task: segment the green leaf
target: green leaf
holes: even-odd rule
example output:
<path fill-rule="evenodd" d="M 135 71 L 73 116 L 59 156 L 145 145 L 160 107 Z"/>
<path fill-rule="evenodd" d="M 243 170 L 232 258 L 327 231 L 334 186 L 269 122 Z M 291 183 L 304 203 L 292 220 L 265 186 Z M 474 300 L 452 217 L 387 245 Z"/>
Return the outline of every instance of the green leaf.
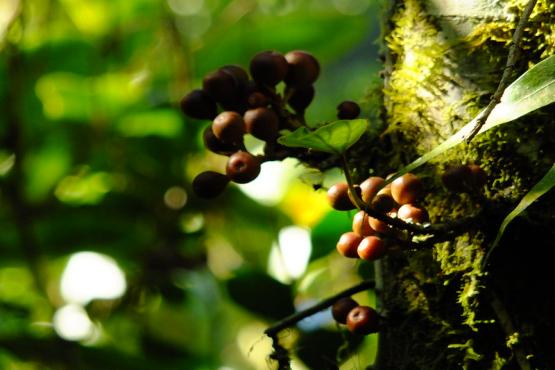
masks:
<path fill-rule="evenodd" d="M 536 200 L 552 188 L 555 184 L 555 163 L 551 168 L 538 183 L 535 184 L 530 190 L 521 200 L 519 204 L 506 217 L 503 221 L 500 227 L 496 237 L 484 260 L 484 266 L 494 249 L 498 244 L 508 225 L 529 206 Z"/>
<path fill-rule="evenodd" d="M 539 63 L 522 75 L 507 88 L 502 96 L 501 101 L 494 109 L 483 126 L 478 133 L 478 135 L 487 131 L 492 128 L 516 119 L 526 114 L 549 104 L 555 102 L 555 55 Z M 387 183 L 391 182 L 396 178 L 419 167 L 434 158 L 451 148 L 463 142 L 468 136 L 474 127 L 481 113 L 470 122 L 440 145 L 425 154 L 399 171 L 396 176 L 389 179 Z"/>
<path fill-rule="evenodd" d="M 227 291 L 232 299 L 237 303 L 252 312 L 273 320 L 279 320 L 293 313 L 294 309 L 291 287 L 281 283 L 262 272 L 253 270 L 243 270 L 226 282 Z"/>
<path fill-rule="evenodd" d="M 336 249 L 336 244 L 339 236 L 343 233 L 351 230 L 352 224 L 352 218 L 347 213 L 333 210 L 326 214 L 316 226 L 312 230 L 311 235 L 311 239 L 313 247 L 310 258 L 310 262 L 327 255 Z"/>
<path fill-rule="evenodd" d="M 353 120 L 339 120 L 325 125 L 313 131 L 309 131 L 306 127 L 302 127 L 289 134 L 279 138 L 278 142 L 286 146 L 295 147 L 302 147 L 335 154 L 340 154 L 344 152 L 355 143 L 359 140 L 363 133 L 367 131 L 369 125 L 367 119 L 357 119 Z"/>

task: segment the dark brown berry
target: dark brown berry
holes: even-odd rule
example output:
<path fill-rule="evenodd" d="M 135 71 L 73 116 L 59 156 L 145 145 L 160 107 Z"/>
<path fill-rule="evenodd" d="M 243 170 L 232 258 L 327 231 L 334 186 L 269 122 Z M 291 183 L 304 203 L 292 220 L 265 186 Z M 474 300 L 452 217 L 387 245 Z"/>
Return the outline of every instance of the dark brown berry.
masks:
<path fill-rule="evenodd" d="M 260 107 L 246 111 L 244 117 L 247 132 L 253 135 L 253 136 L 262 140 L 269 141 L 275 140 L 278 135 L 279 125 L 279 119 L 273 110 L 264 107 Z"/>
<path fill-rule="evenodd" d="M 332 315 L 335 321 L 342 324 L 346 324 L 348 313 L 353 309 L 358 306 L 358 303 L 350 297 L 345 297 L 340 299 L 333 304 L 331 309 Z"/>
<path fill-rule="evenodd" d="M 246 130 L 245 123 L 243 120 L 242 116 L 235 112 L 231 111 L 226 111 L 219 114 L 214 120 L 212 126 L 212 130 L 214 134 L 221 142 L 226 143 L 239 143 L 243 141 L 243 136 Z"/>
<path fill-rule="evenodd" d="M 180 102 L 180 107 L 183 113 L 188 116 L 192 118 L 199 119 L 212 119 L 216 116 L 217 112 L 217 107 L 216 103 L 213 98 L 204 91 L 199 89 L 192 91 L 183 98 Z"/>
<path fill-rule="evenodd" d="M 365 335 L 379 331 L 379 316 L 375 310 L 370 307 L 366 306 L 357 306 L 351 310 L 347 316 L 347 326 L 349 330 L 353 333 L 361 335 Z"/>
<path fill-rule="evenodd" d="M 254 56 L 250 64 L 250 69 L 251 75 L 255 81 L 266 85 L 273 86 L 283 80 L 287 73 L 288 65 L 284 56 L 278 52 L 272 51 L 265 51 Z"/>
<path fill-rule="evenodd" d="M 265 95 L 261 92 L 255 91 L 249 95 L 247 101 L 250 108 L 253 108 L 266 107 L 270 104 L 270 99 Z"/>
<path fill-rule="evenodd" d="M 309 106 L 313 99 L 315 94 L 315 88 L 311 85 L 303 86 L 295 89 L 288 101 L 289 106 L 295 110 L 296 112 L 300 113 L 304 112 L 307 107 Z"/>
<path fill-rule="evenodd" d="M 361 197 L 364 202 L 367 203 L 372 200 L 377 193 L 384 181 L 382 177 L 373 176 L 368 178 L 360 184 L 361 192 Z"/>
<path fill-rule="evenodd" d="M 427 211 L 412 204 L 405 204 L 398 208 L 397 217 L 402 220 L 414 223 L 421 224 L 428 221 L 429 217 Z"/>
<path fill-rule="evenodd" d="M 361 236 L 353 232 L 347 232 L 342 234 L 336 245 L 337 251 L 342 255 L 349 258 L 358 258 L 357 248 L 362 239 Z"/>
<path fill-rule="evenodd" d="M 394 180 L 391 184 L 391 193 L 395 201 L 400 205 L 410 203 L 415 203 L 422 194 L 423 190 L 422 182 L 417 176 L 411 173 L 407 173 L 402 176 Z"/>
<path fill-rule="evenodd" d="M 392 196 L 391 189 L 390 187 L 385 187 L 378 191 L 378 192 L 372 199 L 370 203 L 371 207 L 375 210 L 381 213 L 386 213 L 390 211 L 397 206 L 395 201 Z"/>
<path fill-rule="evenodd" d="M 369 261 L 374 261 L 381 258 L 386 253 L 385 243 L 380 237 L 376 236 L 366 236 L 359 244 L 357 250 L 358 256 L 362 259 Z"/>
<path fill-rule="evenodd" d="M 485 171 L 478 165 L 474 164 L 468 165 L 469 168 L 472 176 L 472 187 L 476 189 L 481 187 L 485 185 L 487 181 L 487 175 Z"/>
<path fill-rule="evenodd" d="M 255 179 L 260 172 L 261 168 L 259 159 L 247 152 L 243 151 L 238 151 L 229 157 L 226 168 L 226 175 L 233 181 L 240 184 L 247 183 Z"/>
<path fill-rule="evenodd" d="M 353 119 L 357 118 L 360 114 L 360 109 L 359 105 L 355 102 L 351 101 L 344 101 L 338 105 L 337 108 L 337 115 L 338 119 Z"/>
<path fill-rule="evenodd" d="M 203 80 L 203 90 L 205 91 L 219 103 L 230 104 L 234 103 L 237 98 L 237 86 L 233 77 L 228 73 L 221 70 L 217 70 L 206 75 Z"/>
<path fill-rule="evenodd" d="M 206 171 L 197 175 L 193 181 L 192 186 L 194 192 L 198 197 L 203 198 L 213 198 L 221 194 L 229 182 L 229 178 L 226 176 L 217 172 L 211 171 Z"/>
<path fill-rule="evenodd" d="M 205 130 L 203 134 L 203 139 L 205 147 L 209 150 L 215 153 L 225 155 L 230 155 L 240 149 L 242 143 L 224 143 L 218 139 L 215 135 L 212 130 L 212 126 L 208 126 Z"/>
<path fill-rule="evenodd" d="M 320 69 L 319 63 L 315 57 L 309 53 L 297 50 L 289 52 L 284 56 L 288 64 L 288 70 L 284 80 L 287 85 L 297 87 L 310 85 L 315 82 L 319 75 Z"/>
<path fill-rule="evenodd" d="M 227 65 L 220 68 L 220 70 L 229 75 L 233 78 L 235 84 L 235 88 L 240 91 L 245 91 L 247 87 L 249 79 L 247 72 L 241 67 L 237 65 Z"/>
<path fill-rule="evenodd" d="M 327 194 L 328 200 L 330 204 L 334 209 L 342 211 L 351 210 L 356 208 L 352 202 L 350 198 L 349 193 L 348 184 L 344 182 L 338 183 L 329 188 Z"/>

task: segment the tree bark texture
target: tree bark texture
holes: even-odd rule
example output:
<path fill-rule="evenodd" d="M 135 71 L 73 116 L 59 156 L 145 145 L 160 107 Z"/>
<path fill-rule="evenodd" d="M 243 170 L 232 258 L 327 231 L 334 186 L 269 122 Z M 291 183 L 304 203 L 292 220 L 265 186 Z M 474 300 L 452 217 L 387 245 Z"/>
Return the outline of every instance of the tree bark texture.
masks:
<path fill-rule="evenodd" d="M 389 256 L 382 261 L 379 269 L 383 282 L 382 307 L 388 318 L 388 325 L 380 335 L 380 345 L 376 369 L 389 369 L 555 369 L 554 333 L 555 327 L 555 282 L 550 254 L 555 246 L 554 211 L 555 195 L 549 192 L 511 224 L 484 273 L 480 267 L 503 219 L 526 193 L 547 171 L 555 160 L 555 109 L 552 105 L 476 137 L 470 144 L 462 144 L 415 171 L 423 178 L 427 193 L 422 203 L 430 213 L 432 222 L 442 222 L 468 216 L 482 209 L 486 216 L 482 222 L 454 240 L 439 244 L 428 250 Z M 383 94 L 368 99 L 381 99 L 383 133 L 375 139 L 353 149 L 351 158 L 359 180 L 371 169 L 384 176 L 399 169 L 436 146 L 472 119 L 488 102 L 498 83 L 504 68 L 512 35 L 526 1 L 468 0 L 391 0 L 385 15 L 384 40 L 385 69 Z M 555 8 L 553 0 L 544 0 L 537 3 L 524 34 L 521 56 L 517 62 L 515 77 L 555 51 Z M 477 163 L 488 173 L 488 181 L 483 191 L 472 194 L 449 193 L 442 185 L 439 177 L 447 165 Z"/>

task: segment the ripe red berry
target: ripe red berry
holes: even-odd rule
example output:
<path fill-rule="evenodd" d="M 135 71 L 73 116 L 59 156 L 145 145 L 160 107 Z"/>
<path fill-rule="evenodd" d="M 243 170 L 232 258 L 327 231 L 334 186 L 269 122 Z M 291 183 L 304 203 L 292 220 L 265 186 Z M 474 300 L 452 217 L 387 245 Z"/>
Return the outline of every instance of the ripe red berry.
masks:
<path fill-rule="evenodd" d="M 244 133 L 246 132 L 245 123 L 242 117 L 238 113 L 231 111 L 226 111 L 219 114 L 214 120 L 212 126 L 212 130 L 214 134 L 221 142 L 226 143 L 238 143 L 242 142 Z"/>
<path fill-rule="evenodd" d="M 353 119 L 357 118 L 360 114 L 360 108 L 358 104 L 352 101 L 344 101 L 338 105 L 337 108 L 337 115 L 338 119 Z"/>
<path fill-rule="evenodd" d="M 384 181 L 383 177 L 373 176 L 368 178 L 360 184 L 361 192 L 361 197 L 364 202 L 367 203 L 372 200 L 377 193 L 379 189 Z"/>
<path fill-rule="evenodd" d="M 334 185 L 330 187 L 327 193 L 328 200 L 330 204 L 334 209 L 342 211 L 351 210 L 356 208 L 352 202 L 349 195 L 349 190 L 347 182 L 342 182 Z"/>
<path fill-rule="evenodd" d="M 382 239 L 376 236 L 367 236 L 360 242 L 357 249 L 357 253 L 360 258 L 369 261 L 373 261 L 378 259 L 382 257 L 386 253 L 385 243 Z"/>
<path fill-rule="evenodd" d="M 336 245 L 337 251 L 342 255 L 349 258 L 359 258 L 357 251 L 358 246 L 362 239 L 362 237 L 353 232 L 347 232 L 342 234 Z"/>
<path fill-rule="evenodd" d="M 184 97 L 182 99 L 180 102 L 180 107 L 183 113 L 188 116 L 192 118 L 199 119 L 212 119 L 216 116 L 217 112 L 217 108 L 216 103 L 213 98 L 204 91 L 199 89 L 192 91 Z"/>
<path fill-rule="evenodd" d="M 193 181 L 192 186 L 194 192 L 198 197 L 203 198 L 213 198 L 221 194 L 229 182 L 229 178 L 226 176 L 217 172 L 211 171 L 206 171 L 197 175 Z"/>
<path fill-rule="evenodd" d="M 423 187 L 420 179 L 415 175 L 411 173 L 407 173 L 402 176 L 394 180 L 391 184 L 391 193 L 395 201 L 400 205 L 410 203 L 414 203 L 421 196 L 423 191 Z"/>
<path fill-rule="evenodd" d="M 359 306 L 352 309 L 347 316 L 347 326 L 349 330 L 353 333 L 361 335 L 365 335 L 379 331 L 379 316 L 375 310 L 370 307 L 366 306 Z"/>
<path fill-rule="evenodd" d="M 397 214 L 397 218 L 414 223 L 421 224 L 428 221 L 429 219 L 428 213 L 425 209 L 417 207 L 412 204 L 404 204 L 398 209 Z"/>
<path fill-rule="evenodd" d="M 363 237 L 365 236 L 374 235 L 375 231 L 370 227 L 369 222 L 369 216 L 363 211 L 358 211 L 353 218 L 352 226 L 353 232 Z"/>
<path fill-rule="evenodd" d="M 290 52 L 285 55 L 285 58 L 288 64 L 288 70 L 284 80 L 287 85 L 298 87 L 310 85 L 316 81 L 320 71 L 320 67 L 316 58 L 312 55 L 304 51 L 295 50 Z"/>
<path fill-rule="evenodd" d="M 260 172 L 261 168 L 259 159 L 247 152 L 243 151 L 238 151 L 229 157 L 226 168 L 226 175 L 233 181 L 240 184 L 247 183 L 255 179 Z"/>
<path fill-rule="evenodd" d="M 288 67 L 287 61 L 283 55 L 274 51 L 267 51 L 256 54 L 252 59 L 250 65 L 250 71 L 252 76 L 255 81 L 266 85 L 273 86 L 284 79 L 287 73 Z"/>
<path fill-rule="evenodd" d="M 368 220 L 369 226 L 376 232 L 384 234 L 388 233 L 391 231 L 391 227 L 386 223 L 373 217 L 369 217 Z"/>
<path fill-rule="evenodd" d="M 315 94 L 315 88 L 311 85 L 306 85 L 308 86 L 303 86 L 296 88 L 290 97 L 288 101 L 289 106 L 293 108 L 296 112 L 300 113 L 304 112 L 307 107 L 309 106 L 313 99 Z"/>
<path fill-rule="evenodd" d="M 358 306 L 358 303 L 350 297 L 344 297 L 335 302 L 332 306 L 331 312 L 333 317 L 335 321 L 342 324 L 346 324 L 347 316 L 351 310 Z"/>
<path fill-rule="evenodd" d="M 279 118 L 273 110 L 264 107 L 260 107 L 246 111 L 244 117 L 247 132 L 262 140 L 269 141 L 275 140 L 278 135 L 279 125 Z"/>

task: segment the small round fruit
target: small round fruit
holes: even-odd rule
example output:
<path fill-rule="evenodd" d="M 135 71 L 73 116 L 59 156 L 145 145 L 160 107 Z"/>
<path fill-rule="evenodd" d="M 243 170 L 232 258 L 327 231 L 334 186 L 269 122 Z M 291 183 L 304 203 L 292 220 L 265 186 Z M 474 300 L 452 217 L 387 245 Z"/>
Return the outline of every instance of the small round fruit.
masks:
<path fill-rule="evenodd" d="M 216 116 L 217 112 L 217 107 L 216 103 L 211 96 L 204 91 L 199 89 L 198 89 L 192 91 L 180 100 L 180 107 L 183 113 L 188 116 L 192 118 L 199 119 L 212 119 Z"/>
<path fill-rule="evenodd" d="M 358 211 L 353 218 L 352 226 L 353 232 L 363 237 L 375 234 L 375 230 L 372 229 L 369 224 L 369 216 L 363 211 Z"/>
<path fill-rule="evenodd" d="M 237 65 L 227 65 L 220 68 L 219 70 L 224 72 L 231 76 L 235 83 L 235 87 L 240 90 L 243 91 L 246 89 L 249 79 L 247 72 L 241 67 Z"/>
<path fill-rule="evenodd" d="M 270 102 L 269 98 L 261 92 L 255 91 L 249 95 L 247 100 L 249 107 L 253 108 L 266 107 Z"/>
<path fill-rule="evenodd" d="M 229 157 L 226 168 L 226 175 L 233 181 L 240 184 L 247 183 L 255 179 L 260 172 L 261 168 L 259 159 L 258 159 L 249 153 L 244 151 L 238 151 Z"/>
<path fill-rule="evenodd" d="M 391 193 L 394 200 L 400 205 L 409 203 L 413 203 L 422 195 L 423 189 L 422 183 L 420 179 L 415 175 L 411 173 L 407 173 L 402 176 L 394 180 L 391 184 Z"/>
<path fill-rule="evenodd" d="M 203 137 L 204 144 L 207 149 L 215 153 L 225 155 L 230 155 L 240 149 L 239 143 L 224 143 L 218 139 L 215 135 L 212 130 L 212 126 L 209 126 L 204 130 Z"/>
<path fill-rule="evenodd" d="M 385 187 L 378 191 L 378 192 L 372 199 L 370 203 L 371 207 L 375 210 L 381 213 L 386 213 L 392 210 L 397 205 L 395 201 L 392 196 L 390 187 Z"/>
<path fill-rule="evenodd" d="M 429 217 L 427 212 L 425 209 L 417 207 L 412 204 L 404 204 L 398 209 L 397 213 L 397 217 L 402 220 L 409 222 L 420 224 L 428 221 Z"/>
<path fill-rule="evenodd" d="M 350 331 L 355 334 L 364 335 L 377 332 L 379 329 L 379 316 L 375 310 L 370 307 L 366 306 L 359 306 L 352 309 L 347 316 L 347 326 Z"/>
<path fill-rule="evenodd" d="M 372 200 L 377 193 L 381 186 L 384 181 L 382 177 L 375 176 L 371 176 L 365 180 L 360 184 L 361 192 L 361 197 L 364 202 L 367 203 Z"/>
<path fill-rule="evenodd" d="M 369 225 L 375 232 L 385 234 L 389 233 L 391 230 L 390 226 L 386 223 L 376 218 L 372 217 L 368 217 L 368 223 Z"/>
<path fill-rule="evenodd" d="M 332 207 L 337 210 L 344 211 L 351 210 L 356 208 L 353 204 L 350 198 L 348 185 L 346 182 L 342 182 L 336 184 L 329 188 L 327 192 L 328 201 Z"/>
<path fill-rule="evenodd" d="M 357 118 L 360 114 L 360 109 L 359 105 L 355 102 L 351 101 L 344 101 L 338 105 L 337 108 L 337 115 L 338 119 L 353 119 Z"/>
<path fill-rule="evenodd" d="M 242 117 L 236 112 L 230 111 L 226 111 L 219 114 L 214 120 L 212 126 L 212 130 L 214 134 L 221 142 L 226 143 L 235 143 L 242 142 L 244 134 L 246 130 L 245 123 Z"/>
<path fill-rule="evenodd" d="M 356 301 L 349 297 L 345 297 L 340 299 L 333 304 L 331 309 L 332 315 L 335 321 L 341 324 L 346 324 L 348 314 L 354 308 L 359 306 Z"/>
<path fill-rule="evenodd" d="M 357 249 L 357 253 L 360 258 L 369 261 L 374 261 L 381 258 L 385 254 L 386 250 L 384 241 L 380 237 L 374 236 L 367 236 L 360 242 Z"/>
<path fill-rule="evenodd" d="M 448 167 L 442 175 L 441 179 L 445 187 L 449 190 L 455 192 L 460 193 L 468 191 L 468 183 L 472 177 L 472 173 L 469 167 L 465 165 L 457 165 Z"/>
<path fill-rule="evenodd" d="M 297 87 L 310 85 L 315 82 L 319 75 L 320 69 L 319 63 L 315 57 L 309 53 L 297 50 L 289 52 L 284 56 L 288 64 L 288 69 L 287 74 L 284 79 L 285 83 L 289 86 L 293 86 Z"/>
<path fill-rule="evenodd" d="M 192 186 L 194 192 L 198 197 L 207 199 L 215 197 L 222 193 L 225 188 L 229 182 L 229 178 L 226 176 L 217 172 L 211 171 L 206 171 L 197 175 L 193 181 Z"/>
<path fill-rule="evenodd" d="M 336 245 L 337 251 L 342 255 L 349 258 L 359 258 L 357 251 L 358 245 L 362 241 L 362 237 L 353 232 L 347 232 L 342 234 Z"/>
<path fill-rule="evenodd" d="M 472 179 L 472 186 L 475 188 L 479 188 L 485 185 L 487 181 L 487 175 L 485 171 L 478 165 L 474 164 L 470 164 L 472 165 L 468 165 L 468 167 L 471 173 Z"/>
<path fill-rule="evenodd" d="M 279 125 L 279 118 L 273 110 L 264 107 L 260 107 L 246 111 L 244 117 L 247 132 L 251 134 L 255 137 L 262 140 L 269 141 L 275 140 L 278 135 Z"/>
<path fill-rule="evenodd" d="M 231 75 L 221 70 L 217 70 L 209 73 L 204 77 L 203 82 L 203 90 L 207 92 L 211 96 L 218 102 L 223 103 L 230 103 L 235 101 L 237 96 L 237 86 L 235 81 Z"/>
<path fill-rule="evenodd" d="M 303 86 L 295 89 L 288 101 L 289 106 L 293 108 L 296 112 L 300 113 L 304 112 L 307 107 L 309 106 L 313 99 L 315 94 L 315 88 L 311 85 Z"/>
<path fill-rule="evenodd" d="M 250 65 L 250 71 L 252 76 L 255 81 L 266 85 L 273 86 L 284 79 L 287 73 L 288 67 L 287 61 L 283 55 L 274 51 L 267 51 L 256 54 L 252 59 Z"/>

